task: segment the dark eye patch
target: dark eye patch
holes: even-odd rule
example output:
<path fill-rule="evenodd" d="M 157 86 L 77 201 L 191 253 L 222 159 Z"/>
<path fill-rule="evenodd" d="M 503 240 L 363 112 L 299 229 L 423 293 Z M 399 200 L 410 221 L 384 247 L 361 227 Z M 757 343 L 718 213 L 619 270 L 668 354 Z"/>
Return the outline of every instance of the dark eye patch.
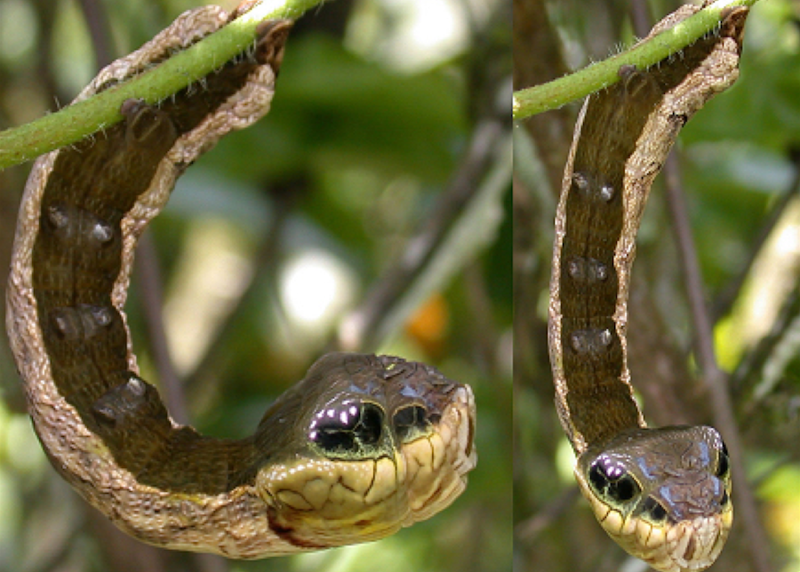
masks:
<path fill-rule="evenodd" d="M 591 467 L 589 473 L 589 480 L 600 494 L 607 497 L 612 500 L 620 503 L 629 501 L 641 492 L 641 488 L 633 477 L 624 471 L 619 471 L 619 474 L 614 473 L 610 474 L 602 461 L 596 461 Z"/>
<path fill-rule="evenodd" d="M 729 457 L 727 448 L 723 442 L 722 447 L 719 453 L 717 468 L 715 473 L 717 477 L 721 478 L 726 476 L 729 472 L 730 468 L 729 461 Z"/>
<path fill-rule="evenodd" d="M 383 431 L 384 412 L 376 405 L 369 403 L 356 403 L 350 402 L 326 409 L 318 413 L 312 423 L 308 434 L 309 440 L 328 453 L 343 454 L 358 452 L 375 445 L 379 442 Z"/>
<path fill-rule="evenodd" d="M 650 517 L 651 520 L 655 522 L 664 522 L 667 518 L 667 511 L 661 504 L 649 495 L 642 505 L 642 512 Z"/>
<path fill-rule="evenodd" d="M 424 407 L 417 405 L 413 405 L 401 409 L 396 412 L 393 418 L 394 427 L 399 439 L 404 442 L 413 438 L 419 433 L 425 430 L 429 424 L 427 417 L 427 412 Z"/>

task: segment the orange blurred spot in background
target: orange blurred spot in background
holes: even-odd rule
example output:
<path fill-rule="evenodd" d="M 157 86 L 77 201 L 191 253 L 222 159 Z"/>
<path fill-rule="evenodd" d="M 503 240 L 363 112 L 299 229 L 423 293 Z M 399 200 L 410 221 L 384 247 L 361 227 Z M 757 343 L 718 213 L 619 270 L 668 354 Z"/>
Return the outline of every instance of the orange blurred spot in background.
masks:
<path fill-rule="evenodd" d="M 449 320 L 449 312 L 447 303 L 442 295 L 437 293 L 430 297 L 409 319 L 405 327 L 406 334 L 414 340 L 423 350 L 426 354 L 434 358 L 442 357 L 445 347 L 445 338 L 448 332 Z"/>

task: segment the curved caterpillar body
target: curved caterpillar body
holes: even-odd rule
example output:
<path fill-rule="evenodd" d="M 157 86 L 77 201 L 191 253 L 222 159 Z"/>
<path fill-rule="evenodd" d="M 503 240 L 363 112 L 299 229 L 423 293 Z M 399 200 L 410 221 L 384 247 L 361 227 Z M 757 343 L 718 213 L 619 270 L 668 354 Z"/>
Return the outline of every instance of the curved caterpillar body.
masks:
<path fill-rule="evenodd" d="M 730 10 L 717 30 L 644 72 L 630 65 L 619 68 L 620 82 L 587 98 L 579 116 L 557 210 L 548 335 L 559 417 L 578 457 L 575 473 L 582 491 L 606 531 L 626 550 L 664 572 L 701 571 L 712 564 L 722 549 L 732 521 L 731 488 L 727 452 L 717 431 L 709 427 L 647 428 L 634 396 L 627 364 L 627 301 L 637 232 L 649 190 L 682 126 L 712 97 L 735 82 L 747 8 Z M 648 37 L 672 27 L 699 9 L 686 5 L 658 24 Z"/>
<path fill-rule="evenodd" d="M 433 368 L 387 356 L 331 354 L 320 359 L 301 382 L 285 393 L 265 415 L 253 437 L 236 441 L 206 437 L 172 421 L 154 386 L 140 379 L 123 311 L 136 242 L 146 225 L 164 207 L 178 175 L 228 131 L 249 126 L 268 111 L 291 22 L 282 20 L 262 23 L 254 46 L 207 77 L 154 107 L 130 99 L 121 107 L 125 120 L 78 144 L 45 155 L 36 161 L 25 191 L 16 235 L 8 294 L 7 327 L 37 433 L 54 467 L 91 503 L 125 531 L 143 541 L 170 548 L 214 552 L 236 558 L 255 558 L 373 540 L 431 516 L 451 503 L 466 486 L 466 473 L 474 467 L 475 408 L 471 388 L 448 380 Z M 142 48 L 104 69 L 76 99 L 83 99 L 147 69 L 220 28 L 239 15 L 211 6 L 187 12 Z"/>

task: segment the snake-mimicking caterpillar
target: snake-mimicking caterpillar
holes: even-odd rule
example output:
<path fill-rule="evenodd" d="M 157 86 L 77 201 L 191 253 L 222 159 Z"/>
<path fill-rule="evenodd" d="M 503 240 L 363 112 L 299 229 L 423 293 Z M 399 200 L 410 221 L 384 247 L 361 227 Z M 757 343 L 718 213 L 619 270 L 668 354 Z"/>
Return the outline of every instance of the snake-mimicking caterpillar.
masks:
<path fill-rule="evenodd" d="M 213 439 L 172 421 L 154 386 L 140 378 L 123 310 L 137 238 L 165 204 L 179 174 L 228 132 L 251 124 L 268 112 L 291 21 L 278 20 L 261 23 L 253 46 L 190 87 L 154 106 L 130 99 L 121 108 L 125 120 L 81 142 L 40 157 L 34 165 L 24 193 L 15 240 L 7 298 L 7 328 L 36 432 L 55 469 L 87 500 L 123 530 L 143 541 L 168 548 L 212 552 L 235 558 L 258 558 L 373 540 L 427 518 L 449 505 L 465 489 L 467 474 L 475 465 L 475 405 L 470 387 L 449 380 L 432 367 L 388 356 L 335 353 L 323 357 L 266 412 L 253 436 L 239 440 Z M 142 48 L 106 67 L 76 99 L 81 100 L 141 73 L 226 25 L 248 8 L 229 13 L 210 5 L 184 13 Z"/>
<path fill-rule="evenodd" d="M 702 571 L 713 563 L 723 546 L 732 522 L 731 482 L 727 451 L 717 430 L 703 426 L 648 429 L 634 397 L 627 362 L 627 302 L 636 236 L 649 190 L 682 126 L 712 97 L 736 81 L 747 8 L 733 8 L 723 15 L 719 27 L 678 53 L 644 71 L 622 65 L 619 82 L 587 98 L 578 118 L 557 211 L 549 313 L 548 337 L 559 417 L 578 457 L 575 472 L 580 487 L 605 531 L 626 550 L 662 572 Z M 648 38 L 675 26 L 698 10 L 695 6 L 684 6 L 654 26 Z"/>

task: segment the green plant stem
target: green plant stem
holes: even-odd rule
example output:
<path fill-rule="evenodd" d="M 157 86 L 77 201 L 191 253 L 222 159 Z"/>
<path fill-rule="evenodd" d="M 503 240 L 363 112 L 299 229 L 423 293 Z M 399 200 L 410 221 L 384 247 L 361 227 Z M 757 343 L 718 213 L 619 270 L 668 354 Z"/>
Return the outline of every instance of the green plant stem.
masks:
<path fill-rule="evenodd" d="M 719 22 L 722 11 L 732 6 L 751 6 L 758 0 L 720 0 L 705 8 L 673 27 L 631 49 L 589 66 L 569 75 L 544 84 L 516 91 L 513 96 L 513 116 L 515 120 L 520 120 L 548 110 L 557 108 L 571 101 L 578 99 L 618 81 L 618 71 L 621 65 L 629 64 L 644 69 L 660 61 L 691 44 L 715 27 Z"/>
<path fill-rule="evenodd" d="M 115 87 L 24 125 L 0 132 L 0 170 L 32 159 L 39 155 L 75 142 L 122 119 L 119 110 L 122 103 L 129 98 L 142 99 L 151 104 L 162 100 L 208 74 L 245 49 L 254 41 L 257 25 L 266 19 L 297 18 L 324 0 L 269 0 L 259 4 L 234 21 L 151 70 Z"/>

